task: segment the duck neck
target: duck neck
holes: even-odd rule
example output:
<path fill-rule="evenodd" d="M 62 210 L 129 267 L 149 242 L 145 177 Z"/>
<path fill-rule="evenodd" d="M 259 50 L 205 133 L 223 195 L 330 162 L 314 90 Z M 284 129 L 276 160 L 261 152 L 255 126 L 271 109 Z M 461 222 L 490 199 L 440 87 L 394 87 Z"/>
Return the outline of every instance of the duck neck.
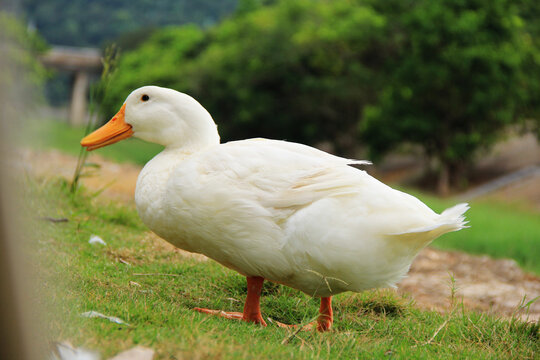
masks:
<path fill-rule="evenodd" d="M 214 137 L 208 136 L 204 138 L 194 139 L 187 139 L 187 141 L 177 142 L 166 145 L 165 146 L 163 153 L 169 154 L 176 153 L 174 154 L 189 155 L 201 151 L 212 146 L 219 145 L 220 139 L 216 131 L 216 136 Z"/>
<path fill-rule="evenodd" d="M 166 152 L 174 152 L 178 153 L 191 154 L 219 144 L 220 142 L 220 137 L 217 128 L 209 114 L 206 118 L 202 117 L 200 121 L 190 124 L 189 128 L 181 128 L 176 135 L 173 130 L 169 134 L 170 141 L 164 144 Z M 184 134 L 190 134 L 187 136 Z"/>

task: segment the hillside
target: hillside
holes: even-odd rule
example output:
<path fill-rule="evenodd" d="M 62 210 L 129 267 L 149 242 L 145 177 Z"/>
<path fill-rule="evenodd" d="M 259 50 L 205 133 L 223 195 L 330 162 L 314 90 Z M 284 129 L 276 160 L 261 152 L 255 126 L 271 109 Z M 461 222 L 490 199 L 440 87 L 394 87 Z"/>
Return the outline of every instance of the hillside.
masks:
<path fill-rule="evenodd" d="M 53 0 L 49 1 L 31 0 L 22 0 L 22 12 L 26 14 L 28 20 L 42 35 L 48 42 L 55 45 L 76 46 L 99 46 L 108 40 L 116 39 L 122 34 L 169 25 L 176 25 L 188 23 L 195 23 L 202 26 L 208 26 L 217 22 L 224 16 L 231 13 L 235 9 L 237 0 L 223 0 L 219 1 L 205 0 L 194 1 L 184 0 L 162 0 L 158 2 L 147 0 L 94 0 L 90 2 L 85 0 Z M 142 36 L 145 32 L 140 32 L 137 36 Z"/>

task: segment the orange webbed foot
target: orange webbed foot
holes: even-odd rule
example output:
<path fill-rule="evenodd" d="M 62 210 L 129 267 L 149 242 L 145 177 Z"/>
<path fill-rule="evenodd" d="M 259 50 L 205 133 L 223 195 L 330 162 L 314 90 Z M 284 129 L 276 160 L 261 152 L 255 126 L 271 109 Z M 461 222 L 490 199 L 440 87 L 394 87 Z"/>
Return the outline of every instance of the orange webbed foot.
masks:
<path fill-rule="evenodd" d="M 203 313 L 220 316 L 228 319 L 232 319 L 255 323 L 263 326 L 267 326 L 265 321 L 263 319 L 260 310 L 260 296 L 264 280 L 262 277 L 258 277 L 247 277 L 247 295 L 243 311 L 242 313 L 238 312 L 228 312 L 220 310 L 214 310 L 203 308 L 194 308 L 194 310 Z"/>
<path fill-rule="evenodd" d="M 311 322 L 306 325 L 289 325 L 274 320 L 271 322 L 275 324 L 279 327 L 284 328 L 294 329 L 298 331 L 308 331 L 316 328 L 320 332 L 330 331 L 333 323 L 333 314 L 331 304 L 331 297 L 322 297 L 321 300 L 320 312 L 318 317 L 316 321 Z M 301 329 L 297 329 L 300 327 L 301 326 Z"/>
<path fill-rule="evenodd" d="M 265 322 L 260 314 L 252 314 L 254 315 L 244 317 L 244 314 L 240 312 L 229 312 L 221 310 L 216 310 L 196 307 L 192 310 L 199 312 L 218 316 L 229 319 L 240 320 L 248 322 L 252 322 L 263 326 L 267 326 L 266 322 Z"/>
<path fill-rule="evenodd" d="M 228 312 L 220 310 L 215 310 L 203 308 L 199 308 L 197 307 L 192 310 L 194 310 L 198 312 L 204 313 L 212 315 L 216 315 L 222 317 L 230 319 L 237 319 L 241 320 L 243 315 L 242 313 L 238 312 Z"/>

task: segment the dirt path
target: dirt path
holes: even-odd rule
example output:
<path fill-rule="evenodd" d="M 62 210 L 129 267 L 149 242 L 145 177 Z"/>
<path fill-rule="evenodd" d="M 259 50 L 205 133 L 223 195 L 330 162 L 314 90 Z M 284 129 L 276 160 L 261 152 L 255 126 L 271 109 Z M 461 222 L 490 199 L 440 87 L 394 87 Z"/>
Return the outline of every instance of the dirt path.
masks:
<path fill-rule="evenodd" d="M 428 248 L 421 252 L 413 264 L 409 276 L 399 284 L 398 291 L 412 295 L 419 307 L 443 311 L 448 309 L 450 300 L 450 273 L 455 278 L 459 297 L 468 308 L 488 312 L 492 312 L 510 317 L 515 313 L 518 306 L 525 296 L 529 300 L 540 296 L 540 277 L 523 272 L 513 260 L 495 260 L 485 256 L 475 256 L 457 252 L 442 251 Z M 129 164 L 119 164 L 107 161 L 97 155 L 91 154 L 88 161 L 101 165 L 93 176 L 84 178 L 83 182 L 86 187 L 93 190 L 105 189 L 100 197 L 107 198 L 132 204 L 135 186 L 140 167 Z M 71 180 L 76 163 L 76 158 L 56 151 L 37 152 L 28 150 L 21 150 L 20 155 L 25 170 L 30 174 L 42 177 L 61 176 Z M 540 300 L 530 307 L 528 320 L 536 321 L 540 320 Z M 521 311 L 518 315 L 524 320 L 528 317 Z"/>

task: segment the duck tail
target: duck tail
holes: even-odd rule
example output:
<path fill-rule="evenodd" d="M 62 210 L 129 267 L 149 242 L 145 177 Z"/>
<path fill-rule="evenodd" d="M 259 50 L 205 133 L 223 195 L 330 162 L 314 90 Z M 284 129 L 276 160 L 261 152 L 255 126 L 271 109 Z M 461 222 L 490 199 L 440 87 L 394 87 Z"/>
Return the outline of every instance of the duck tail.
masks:
<path fill-rule="evenodd" d="M 449 230 L 446 232 L 456 231 L 460 230 L 464 228 L 468 228 L 468 221 L 465 220 L 465 212 L 471 207 L 466 203 L 461 203 L 445 210 L 440 214 L 441 220 L 441 225 L 447 228 Z"/>
<path fill-rule="evenodd" d="M 415 239 L 421 243 L 425 243 L 426 245 L 434 239 L 446 233 L 460 230 L 468 227 L 464 214 L 469 209 L 469 205 L 466 203 L 461 203 L 443 211 L 439 216 L 438 221 L 432 225 L 424 227 L 412 229 L 399 233 L 391 234 L 403 239 Z"/>

